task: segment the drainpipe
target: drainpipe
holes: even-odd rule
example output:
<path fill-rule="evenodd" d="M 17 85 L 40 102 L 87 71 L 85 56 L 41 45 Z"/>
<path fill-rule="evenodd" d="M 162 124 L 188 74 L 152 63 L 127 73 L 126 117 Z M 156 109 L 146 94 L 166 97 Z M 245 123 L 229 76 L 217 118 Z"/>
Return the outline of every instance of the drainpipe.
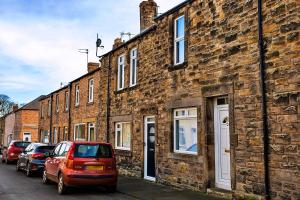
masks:
<path fill-rule="evenodd" d="M 68 88 L 69 95 L 68 96 L 68 135 L 67 139 L 70 140 L 72 139 L 70 139 L 71 131 L 71 105 L 72 105 L 71 101 L 72 87 L 72 83 L 69 83 Z"/>
<path fill-rule="evenodd" d="M 111 69 L 111 52 L 109 55 L 109 64 L 107 70 L 107 96 L 106 113 L 106 142 L 109 143 L 110 139 L 110 85 Z"/>
<path fill-rule="evenodd" d="M 50 141 L 49 142 L 51 145 L 53 140 L 52 141 L 53 137 L 52 139 L 52 104 L 53 94 L 51 94 L 50 99 L 50 123 L 49 138 Z"/>
<path fill-rule="evenodd" d="M 267 104 L 266 89 L 265 76 L 266 78 L 265 71 L 265 52 L 263 36 L 263 26 L 262 5 L 262 0 L 258 0 L 258 29 L 259 39 L 258 44 L 259 42 L 259 51 L 260 71 L 261 91 L 262 99 L 263 131 L 263 139 L 264 161 L 264 171 L 265 193 L 265 198 L 266 200 L 270 200 L 271 199 L 270 194 L 270 186 L 269 165 L 269 136 L 268 121 Z"/>

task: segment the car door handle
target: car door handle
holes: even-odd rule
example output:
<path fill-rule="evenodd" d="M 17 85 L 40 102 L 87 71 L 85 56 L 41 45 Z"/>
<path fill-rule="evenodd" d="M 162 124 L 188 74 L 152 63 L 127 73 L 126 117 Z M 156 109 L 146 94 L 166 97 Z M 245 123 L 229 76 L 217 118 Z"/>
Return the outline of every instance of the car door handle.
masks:
<path fill-rule="evenodd" d="M 225 153 L 230 153 L 230 149 L 225 149 Z"/>

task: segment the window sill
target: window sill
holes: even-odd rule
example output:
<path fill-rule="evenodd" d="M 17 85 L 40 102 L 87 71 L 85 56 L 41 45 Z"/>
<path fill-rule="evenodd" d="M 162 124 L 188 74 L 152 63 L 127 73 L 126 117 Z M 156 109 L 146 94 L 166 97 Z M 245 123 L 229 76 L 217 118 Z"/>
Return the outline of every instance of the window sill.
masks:
<path fill-rule="evenodd" d="M 203 161 L 204 160 L 200 157 L 198 157 L 202 155 L 196 154 L 188 154 L 182 153 L 172 152 L 168 154 L 168 158 L 176 160 L 179 160 L 189 162 L 202 163 Z"/>
<path fill-rule="evenodd" d="M 114 92 L 116 94 L 114 95 L 119 94 L 120 94 L 134 90 L 138 87 L 138 83 L 137 85 L 132 86 L 122 89 L 123 90 L 118 90 Z"/>
<path fill-rule="evenodd" d="M 169 65 L 168 67 L 168 71 L 173 71 L 187 68 L 188 64 L 188 62 L 186 61 L 180 64 Z"/>
<path fill-rule="evenodd" d="M 119 156 L 132 157 L 132 152 L 130 150 L 120 149 L 115 149 L 115 154 Z"/>
<path fill-rule="evenodd" d="M 75 105 L 75 108 L 78 108 L 79 107 L 79 103 L 78 105 Z"/>
<path fill-rule="evenodd" d="M 94 101 L 90 102 L 88 102 L 87 105 L 88 106 L 94 105 Z"/>

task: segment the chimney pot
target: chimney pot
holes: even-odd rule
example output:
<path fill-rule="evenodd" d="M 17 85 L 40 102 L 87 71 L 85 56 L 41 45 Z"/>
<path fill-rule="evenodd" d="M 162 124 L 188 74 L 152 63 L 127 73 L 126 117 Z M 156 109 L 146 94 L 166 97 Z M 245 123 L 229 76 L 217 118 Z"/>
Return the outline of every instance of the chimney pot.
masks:
<path fill-rule="evenodd" d="M 157 5 L 155 1 L 153 0 L 145 0 L 147 1 L 142 1 L 140 4 L 140 31 L 142 31 L 150 27 L 155 24 L 154 19 L 157 15 Z"/>

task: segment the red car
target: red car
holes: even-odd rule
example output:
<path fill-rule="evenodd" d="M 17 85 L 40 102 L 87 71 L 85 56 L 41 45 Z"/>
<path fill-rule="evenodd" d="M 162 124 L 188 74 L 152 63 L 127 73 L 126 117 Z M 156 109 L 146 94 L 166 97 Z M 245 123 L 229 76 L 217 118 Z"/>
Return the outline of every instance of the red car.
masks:
<path fill-rule="evenodd" d="M 2 163 L 5 162 L 8 164 L 11 162 L 17 161 L 19 156 L 25 149 L 30 143 L 30 142 L 21 141 L 13 140 L 10 144 L 8 148 L 3 150 L 2 159 Z"/>
<path fill-rule="evenodd" d="M 60 142 L 55 148 L 51 154 L 50 154 L 45 163 L 45 168 L 43 174 L 43 183 L 45 184 L 51 181 L 58 183 L 58 193 L 62 194 L 67 193 L 68 187 L 85 186 L 102 186 L 106 188 L 111 192 L 116 190 L 118 173 L 116 167 L 116 159 L 111 145 L 106 143 L 92 142 Z"/>

